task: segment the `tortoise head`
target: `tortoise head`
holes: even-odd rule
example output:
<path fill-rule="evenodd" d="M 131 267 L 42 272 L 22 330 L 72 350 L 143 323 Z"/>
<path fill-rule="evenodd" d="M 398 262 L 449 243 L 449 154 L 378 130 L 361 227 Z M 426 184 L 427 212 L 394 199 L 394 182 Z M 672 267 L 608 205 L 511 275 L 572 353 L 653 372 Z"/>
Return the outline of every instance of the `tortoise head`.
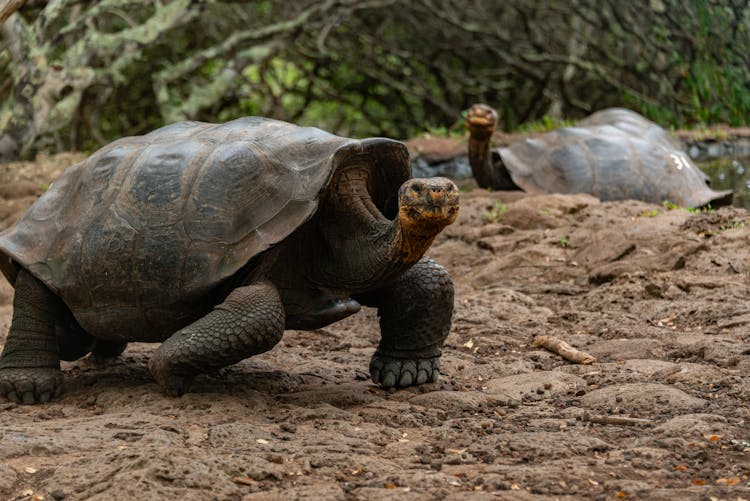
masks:
<path fill-rule="evenodd" d="M 682 207 L 695 208 L 709 206 L 716 207 L 731 205 L 733 198 L 733 191 L 716 191 L 711 188 L 711 180 L 703 171 L 699 169 L 689 157 L 683 152 L 669 150 L 663 170 L 653 169 L 658 175 L 658 182 L 668 190 L 667 199 Z"/>
<path fill-rule="evenodd" d="M 422 179 L 411 179 L 402 184 L 399 191 L 399 212 L 398 217 L 402 228 L 413 235 L 435 236 L 446 226 L 454 222 L 458 214 L 459 206 L 459 191 L 455 184 L 448 179 L 440 177 Z"/>
<path fill-rule="evenodd" d="M 465 121 L 472 137 L 484 140 L 489 139 L 495 130 L 498 118 L 497 112 L 489 106 L 484 104 L 479 103 L 474 105 L 468 110 Z"/>

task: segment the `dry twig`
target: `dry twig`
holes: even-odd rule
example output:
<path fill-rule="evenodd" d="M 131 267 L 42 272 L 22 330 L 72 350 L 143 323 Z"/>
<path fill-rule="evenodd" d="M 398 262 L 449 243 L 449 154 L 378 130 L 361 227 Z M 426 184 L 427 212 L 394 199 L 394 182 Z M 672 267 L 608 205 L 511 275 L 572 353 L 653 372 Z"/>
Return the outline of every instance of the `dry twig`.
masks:
<path fill-rule="evenodd" d="M 612 416 L 592 415 L 585 413 L 582 417 L 583 420 L 589 422 L 599 424 L 621 425 L 632 426 L 653 426 L 654 422 L 650 420 L 646 419 L 617 416 Z"/>
<path fill-rule="evenodd" d="M 532 341 L 532 346 L 546 349 L 572 362 L 582 364 L 590 364 L 596 361 L 595 357 L 587 353 L 581 351 L 573 347 L 563 340 L 550 336 L 538 336 Z"/>

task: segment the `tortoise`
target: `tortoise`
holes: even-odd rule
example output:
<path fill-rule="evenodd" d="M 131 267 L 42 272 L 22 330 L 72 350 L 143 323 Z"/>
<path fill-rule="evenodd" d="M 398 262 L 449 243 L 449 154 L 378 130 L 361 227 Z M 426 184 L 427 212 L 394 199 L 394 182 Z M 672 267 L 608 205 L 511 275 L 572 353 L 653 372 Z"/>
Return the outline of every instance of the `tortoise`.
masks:
<path fill-rule="evenodd" d="M 604 109 L 589 116 L 573 127 L 562 127 L 538 137 L 521 140 L 498 150 L 491 149 L 490 141 L 498 119 L 497 112 L 487 105 L 475 104 L 469 109 L 466 120 L 470 133 L 468 155 L 473 174 L 480 187 L 502 190 L 521 190 L 531 193 L 589 193 L 604 201 L 634 199 L 655 203 L 670 201 L 680 206 L 693 208 L 711 204 L 717 206 L 731 204 L 733 192 L 711 190 L 709 179 L 688 157 L 664 129 L 633 111 L 621 108 Z"/>
<path fill-rule="evenodd" d="M 423 255 L 437 234 L 457 218 L 459 199 L 457 187 L 446 178 L 412 179 L 408 153 L 403 143 L 385 138 L 351 139 L 270 119 L 248 116 L 222 124 L 183 122 L 166 126 L 142 136 L 120 138 L 67 169 L 15 224 L 0 235 L 0 270 L 15 288 L 12 323 L 0 360 L 0 392 L 10 400 L 25 403 L 45 402 L 58 395 L 63 387 L 59 360 L 75 360 L 87 354 L 117 356 L 129 342 L 162 342 L 148 361 L 151 374 L 170 396 L 186 393 L 196 374 L 215 370 L 273 348 L 286 329 L 313 330 L 352 315 L 363 305 L 377 307 L 382 337 L 369 365 L 373 381 L 385 387 L 403 387 L 437 380 L 442 344 L 450 329 L 454 295 L 452 279 L 445 268 Z"/>

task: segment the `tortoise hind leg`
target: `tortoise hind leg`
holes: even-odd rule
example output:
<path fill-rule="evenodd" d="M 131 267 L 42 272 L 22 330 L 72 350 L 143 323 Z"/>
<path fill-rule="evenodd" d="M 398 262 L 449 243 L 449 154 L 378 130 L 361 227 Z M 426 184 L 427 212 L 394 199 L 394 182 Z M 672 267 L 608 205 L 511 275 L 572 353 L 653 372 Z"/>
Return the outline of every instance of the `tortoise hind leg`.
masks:
<path fill-rule="evenodd" d="M 108 341 L 100 339 L 95 339 L 94 344 L 91 351 L 94 356 L 104 358 L 111 358 L 116 357 L 123 353 L 126 348 L 128 343 L 126 342 Z"/>
<path fill-rule="evenodd" d="M 108 358 L 115 357 L 121 354 L 127 346 L 127 342 L 112 341 L 95 338 L 86 332 L 80 325 L 71 313 L 65 308 L 67 315 L 57 323 L 56 329 L 59 347 L 60 359 L 66 361 L 72 361 L 77 360 L 90 353 L 97 357 Z"/>
<path fill-rule="evenodd" d="M 267 351 L 279 342 L 283 334 L 285 323 L 284 308 L 276 288 L 269 283 L 264 282 L 234 289 L 224 301 L 203 317 L 172 335 L 156 350 L 149 363 L 150 370 L 155 379 L 170 395 L 179 396 L 187 391 L 193 379 L 198 373 L 212 371 L 240 361 L 250 356 Z"/>
<path fill-rule="evenodd" d="M 53 397 L 58 396 L 62 389 L 63 378 L 60 369 L 59 345 L 55 326 L 64 315 L 67 309 L 60 299 L 55 295 L 41 282 L 24 270 L 20 270 L 16 281 L 12 321 L 0 360 L 0 394 L 11 401 L 27 404 L 49 401 Z"/>
<path fill-rule="evenodd" d="M 379 307 L 381 334 L 382 338 L 370 364 L 371 380 L 386 387 L 402 387 L 436 381 L 439 373 L 439 363 L 442 345 L 450 330 L 453 308 L 454 292 L 453 283 L 447 271 L 437 263 L 427 258 L 423 258 L 387 288 L 358 297 L 365 304 Z"/>
<path fill-rule="evenodd" d="M 65 308 L 66 310 L 56 324 L 56 331 L 58 342 L 60 359 L 66 361 L 72 361 L 77 360 L 90 353 L 93 347 L 95 340 L 91 335 L 84 331 L 69 311 Z"/>

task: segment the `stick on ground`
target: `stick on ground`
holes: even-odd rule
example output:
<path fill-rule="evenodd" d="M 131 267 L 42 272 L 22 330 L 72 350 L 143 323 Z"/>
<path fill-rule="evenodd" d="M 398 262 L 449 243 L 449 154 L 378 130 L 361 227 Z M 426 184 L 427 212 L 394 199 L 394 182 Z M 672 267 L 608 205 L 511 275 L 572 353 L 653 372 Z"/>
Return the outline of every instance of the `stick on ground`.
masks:
<path fill-rule="evenodd" d="M 654 422 L 647 419 L 635 418 L 620 416 L 611 416 L 591 415 L 586 413 L 582 417 L 583 420 L 589 422 L 599 424 L 624 425 L 631 426 L 652 426 Z"/>
<path fill-rule="evenodd" d="M 544 336 L 538 336 L 532 341 L 532 346 L 537 347 L 541 347 L 559 355 L 569 361 L 581 364 L 590 364 L 596 361 L 595 357 L 589 354 L 576 349 L 564 341 L 555 337 L 543 335 Z"/>

